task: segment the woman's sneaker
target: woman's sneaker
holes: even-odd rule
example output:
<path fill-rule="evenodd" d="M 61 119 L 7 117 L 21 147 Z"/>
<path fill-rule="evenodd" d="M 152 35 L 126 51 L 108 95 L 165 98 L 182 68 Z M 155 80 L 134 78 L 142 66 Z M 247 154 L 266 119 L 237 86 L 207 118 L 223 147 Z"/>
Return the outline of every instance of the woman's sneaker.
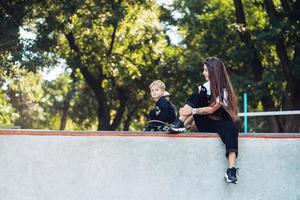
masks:
<path fill-rule="evenodd" d="M 238 183 L 237 176 L 237 171 L 238 169 L 234 167 L 230 168 L 228 168 L 225 174 L 225 177 L 224 177 L 227 182 L 229 183 L 233 183 L 237 184 Z"/>
<path fill-rule="evenodd" d="M 170 133 L 181 133 L 186 132 L 186 129 L 183 123 L 183 122 L 178 119 L 176 119 L 170 126 L 170 130 L 169 128 Z"/>

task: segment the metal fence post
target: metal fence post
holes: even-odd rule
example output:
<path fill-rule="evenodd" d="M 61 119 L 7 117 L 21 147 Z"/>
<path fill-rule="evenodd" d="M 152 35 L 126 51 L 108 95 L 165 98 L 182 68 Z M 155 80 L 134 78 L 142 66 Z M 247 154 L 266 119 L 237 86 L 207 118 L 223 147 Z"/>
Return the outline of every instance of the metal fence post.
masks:
<path fill-rule="evenodd" d="M 247 93 L 244 93 L 244 114 L 245 112 L 244 119 L 244 133 L 247 133 L 248 131 L 248 125 L 247 110 Z"/>

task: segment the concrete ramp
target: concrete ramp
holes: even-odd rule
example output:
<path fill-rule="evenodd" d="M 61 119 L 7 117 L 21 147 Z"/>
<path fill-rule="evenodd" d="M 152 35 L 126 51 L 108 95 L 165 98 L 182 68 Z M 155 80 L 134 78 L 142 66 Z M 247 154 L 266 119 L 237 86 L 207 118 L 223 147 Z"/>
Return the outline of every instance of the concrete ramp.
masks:
<path fill-rule="evenodd" d="M 224 181 L 224 173 L 227 168 L 223 145 L 217 134 L 187 134 L 179 135 L 114 132 L 62 132 L 19 130 L 0 130 L 0 200 L 7 200 L 200 200 L 249 200 L 300 200 L 300 135 L 246 135 L 239 137 L 239 153 L 238 164 L 240 176 L 238 184 L 229 184 Z"/>

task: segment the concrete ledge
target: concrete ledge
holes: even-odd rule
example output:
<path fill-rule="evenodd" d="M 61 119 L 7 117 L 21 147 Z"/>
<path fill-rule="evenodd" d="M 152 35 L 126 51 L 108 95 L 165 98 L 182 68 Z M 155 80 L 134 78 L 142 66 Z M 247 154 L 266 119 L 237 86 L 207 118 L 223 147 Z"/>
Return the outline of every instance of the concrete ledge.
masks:
<path fill-rule="evenodd" d="M 39 200 L 43 199 L 56 200 L 142 200 L 228 200 L 246 200 L 250 199 L 261 200 L 300 200 L 300 158 L 300 136 L 291 134 L 273 134 L 269 137 L 262 135 L 242 135 L 239 139 L 239 156 L 237 165 L 240 169 L 239 184 L 227 184 L 223 179 L 224 173 L 227 168 L 224 146 L 217 134 L 181 134 L 177 135 L 165 134 L 151 134 L 139 132 L 98 132 L 23 130 L 0 130 L 0 194 L 2 200 Z"/>
<path fill-rule="evenodd" d="M 194 138 L 211 138 L 220 137 L 215 133 L 196 133 L 174 134 L 169 134 L 162 132 L 158 132 L 152 133 L 154 132 L 130 131 L 69 131 L 47 130 L 24 129 L 15 130 L 5 129 L 0 130 L 0 135 L 26 135 L 49 136 L 117 136 L 136 137 L 140 136 L 145 137 L 171 137 Z M 290 138 L 293 139 L 300 138 L 300 134 L 294 133 L 260 133 L 248 134 L 240 133 L 239 136 L 241 138 L 281 138 L 286 139 Z"/>

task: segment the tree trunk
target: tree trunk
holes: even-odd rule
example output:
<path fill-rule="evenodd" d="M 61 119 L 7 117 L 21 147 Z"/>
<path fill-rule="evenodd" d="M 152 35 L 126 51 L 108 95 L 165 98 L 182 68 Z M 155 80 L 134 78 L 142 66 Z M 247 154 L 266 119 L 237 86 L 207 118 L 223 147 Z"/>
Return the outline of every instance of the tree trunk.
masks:
<path fill-rule="evenodd" d="M 63 111 L 61 119 L 60 127 L 59 130 L 65 130 L 67 119 L 68 112 L 69 108 L 69 101 L 64 101 L 63 104 L 63 109 L 62 109 Z"/>
<path fill-rule="evenodd" d="M 258 52 L 254 44 L 248 31 L 238 33 L 242 42 L 246 45 L 247 49 L 249 49 L 251 53 L 249 56 L 250 60 L 250 64 L 253 74 L 253 78 L 256 84 L 262 81 L 263 68 L 261 60 Z M 236 18 L 236 22 L 240 25 L 244 26 L 245 28 L 247 25 L 245 15 L 243 7 L 241 0 L 234 0 L 235 12 Z M 280 128 L 280 125 L 277 120 L 275 116 L 269 116 L 267 119 L 270 129 L 270 131 L 275 132 L 279 132 Z M 271 97 L 267 95 L 261 98 L 264 110 L 273 110 L 274 108 L 273 102 Z M 262 90 L 267 91 L 269 91 L 267 87 L 263 86 Z"/>
<path fill-rule="evenodd" d="M 102 71 L 102 65 L 100 65 L 99 70 L 98 77 L 97 81 L 96 79 L 89 71 L 87 67 L 82 64 L 81 59 L 81 53 L 77 45 L 76 45 L 74 36 L 72 32 L 65 34 L 65 35 L 68 41 L 70 48 L 76 52 L 76 54 L 74 58 L 76 65 L 77 66 L 79 66 L 81 74 L 82 74 L 85 80 L 94 93 L 96 97 L 98 105 L 98 130 L 109 130 L 111 129 L 110 124 L 110 113 L 109 108 L 107 103 L 107 99 L 105 95 L 104 89 L 102 87 L 103 76 Z"/>
<path fill-rule="evenodd" d="M 76 52 L 75 59 L 77 66 L 79 66 L 81 72 L 85 80 L 93 91 L 95 93 L 98 104 L 98 130 L 115 130 L 120 125 L 123 115 L 125 111 L 127 99 L 125 95 L 127 91 L 122 88 L 117 88 L 119 96 L 120 103 L 116 113 L 116 115 L 111 125 L 110 123 L 111 119 L 110 115 L 110 111 L 107 97 L 106 97 L 104 88 L 102 87 L 102 83 L 104 78 L 103 71 L 103 66 L 99 64 L 97 79 L 91 74 L 87 67 L 82 64 L 81 59 L 81 53 L 77 45 L 76 45 L 74 36 L 72 32 L 65 34 L 68 41 L 70 48 Z M 110 46 L 107 53 L 107 57 L 111 57 L 113 49 L 115 42 L 116 33 L 118 26 L 118 20 L 117 18 L 113 25 L 113 33 L 112 31 Z M 112 7 L 115 8 L 116 4 L 112 1 Z M 119 0 L 117 4 L 121 5 L 121 1 Z M 114 12 L 119 12 L 117 8 Z"/>
<path fill-rule="evenodd" d="M 131 118 L 131 117 L 127 115 L 127 117 L 124 123 L 123 131 L 128 131 L 129 129 Z"/>
<path fill-rule="evenodd" d="M 293 75 L 292 70 L 291 61 L 289 60 L 283 36 L 279 36 L 275 41 L 276 51 L 280 61 L 287 83 L 286 90 L 288 94 L 284 99 L 283 104 L 283 110 L 290 110 L 299 109 L 299 104 L 300 100 L 299 89 L 297 89 L 297 84 L 299 84 L 299 79 Z M 271 24 L 277 24 L 283 20 L 279 15 L 275 8 L 274 4 L 272 0 L 265 0 L 264 2 L 269 19 Z M 284 132 L 299 132 L 299 116 L 286 116 L 284 122 Z M 299 44 L 295 44 L 296 48 L 298 48 Z M 287 4 L 284 4 L 286 9 Z M 297 51 L 294 52 L 297 54 Z"/>
<path fill-rule="evenodd" d="M 116 89 L 118 90 L 119 106 L 117 110 L 116 115 L 114 119 L 112 125 L 111 123 L 111 128 L 112 130 L 116 130 L 117 128 L 120 124 L 126 108 L 127 98 L 125 94 L 126 94 L 126 91 L 124 89 L 120 88 Z"/>

